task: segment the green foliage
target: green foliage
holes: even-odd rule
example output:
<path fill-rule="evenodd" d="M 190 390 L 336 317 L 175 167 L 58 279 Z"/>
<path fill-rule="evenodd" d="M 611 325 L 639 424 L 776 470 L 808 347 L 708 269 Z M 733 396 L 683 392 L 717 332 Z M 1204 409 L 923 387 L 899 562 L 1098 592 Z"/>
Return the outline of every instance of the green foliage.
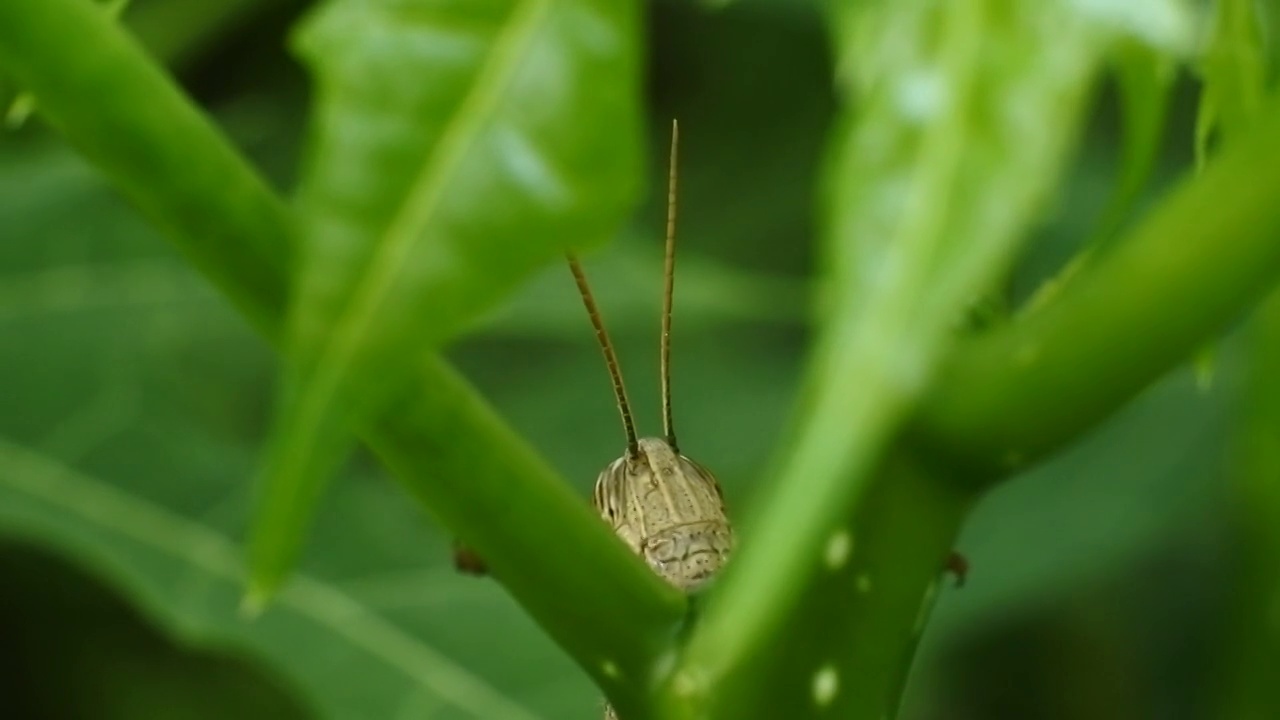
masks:
<path fill-rule="evenodd" d="M 1113 57 L 1114 73 L 1122 104 L 1122 151 L 1121 170 L 1111 197 L 1094 237 L 1095 243 L 1104 243 L 1114 238 L 1131 214 L 1154 169 L 1159 156 L 1164 128 L 1176 76 L 1177 64 L 1164 52 L 1145 43 L 1129 41 L 1117 47 Z"/>
<path fill-rule="evenodd" d="M 485 556 L 494 573 L 552 637 L 556 637 L 600 682 L 607 682 L 603 660 L 631 674 L 651 659 L 680 618 L 684 599 L 662 583 L 618 542 L 590 510 L 454 372 L 433 356 L 416 359 L 414 388 L 362 431 L 412 492 L 429 499 L 431 513 Z M 176 89 L 120 31 L 92 8 L 72 0 L 47 3 L 5 5 L 0 25 L 19 36 L 3 47 L 25 50 L 8 65 L 71 139 L 86 147 L 132 200 L 155 217 L 177 246 L 226 289 L 261 329 L 276 333 L 283 315 L 284 269 L 292 230 L 283 206 L 221 137 L 182 100 Z M 119 66 L 110 68 L 119 92 L 85 91 L 85 63 L 96 52 L 106 53 Z M 577 549 L 577 563 L 556 563 L 527 538 L 554 526 L 562 542 Z M 29 42 L 55 30 L 48 23 L 59 16 L 61 25 L 80 29 L 76 54 L 56 46 Z M 158 126 L 145 153 L 123 152 L 107 139 L 140 137 Z M 572 614 L 564 613 L 564 594 L 598 599 Z M 74 108 L 104 94 L 107 113 L 75 113 Z M 179 171 L 194 157 L 203 163 L 195 182 Z M 157 103 L 119 103 L 117 97 L 154 95 Z M 223 192 L 186 193 L 204 183 L 222 186 Z M 628 683 L 619 694 L 640 692 Z"/>
<path fill-rule="evenodd" d="M 1062 158 L 1075 135 L 1086 90 L 1112 32 L 1065 4 L 1006 2 L 945 4 L 923 3 L 853 3 L 834 7 L 840 90 L 857 109 L 839 118 L 831 146 L 825 200 L 824 315 L 814 347 L 796 427 L 777 464 L 776 480 L 760 505 L 764 512 L 746 527 L 740 561 L 729 569 L 708 615 L 691 642 L 686 673 L 714 684 L 777 637 L 789 617 L 806 616 L 797 600 L 815 575 L 827 572 L 814 563 L 832 537 L 849 530 L 849 520 L 895 430 L 927 388 L 934 368 L 968 305 L 1005 272 L 1058 173 Z M 857 703 L 868 717 L 878 717 L 888 709 L 846 694 L 833 707 L 847 715 Z M 854 646 L 854 638 L 830 636 L 833 648 Z M 865 569 L 856 561 L 847 567 L 849 583 Z M 765 679 L 756 676 L 743 684 L 760 689 Z M 835 662 L 841 675 L 858 665 Z M 724 715 L 739 716 L 750 701 Z"/>
<path fill-rule="evenodd" d="M 5 413 L 0 468 L 0 516 L 5 532 L 35 539 L 78 557 L 127 591 L 131 600 L 188 645 L 252 657 L 277 669 L 314 717 L 353 718 L 434 712 L 443 717 L 554 717 L 584 713 L 593 703 L 584 678 L 495 585 L 458 576 L 450 567 L 447 541 L 396 488 L 363 472 L 338 486 L 322 509 L 301 574 L 262 617 L 249 624 L 236 613 L 244 581 L 240 542 L 250 504 L 253 461 L 269 391 L 270 354 L 226 305 L 67 149 L 41 141 L 0 174 L 4 225 L 34 242 L 9 246 L 1 316 L 10 329 L 0 350 L 9 401 L 22 411 Z M 496 658 L 484 649 L 504 643 L 516 650 Z M 80 229 L 83 218 L 90 218 L 96 231 L 87 237 Z M 288 130 L 277 118 L 271 134 L 282 138 Z M 132 678 L 117 668 L 122 693 Z M 559 685 L 569 691 L 543 693 L 545 685 Z M 441 612 L 455 602 L 471 610 Z M 378 531 L 353 536 L 353 526 Z"/>
<path fill-rule="evenodd" d="M 829 3 L 825 18 L 790 3 L 740 3 L 712 13 L 673 3 L 653 8 L 653 128 L 679 115 L 685 143 L 675 405 L 690 452 L 722 476 L 743 546 L 723 578 L 693 604 L 659 582 L 598 523 L 585 500 L 591 477 L 622 448 L 604 375 L 559 255 L 619 236 L 588 264 L 623 358 L 653 356 L 660 263 L 658 193 L 635 225 L 615 233 L 639 188 L 641 37 L 638 6 L 587 2 L 446 3 L 334 0 L 318 5 L 294 36 L 315 91 L 309 99 L 280 52 L 291 4 L 136 1 L 120 26 L 84 0 L 10 0 L 0 5 L 0 70 L 36 102 L 33 123 L 0 141 L 0 224 L 18 240 L 0 252 L 0 368 L 9 396 L 0 417 L 0 530 L 75 558 L 185 645 L 219 656 L 245 655 L 278 672 L 309 712 L 322 717 L 593 717 L 603 691 L 626 717 L 894 716 L 917 653 L 907 716 L 942 702 L 964 715 L 1010 715 L 938 677 L 1004 685 L 1020 659 L 948 664 L 940 650 L 1120 576 L 1153 586 L 1134 618 L 1186 629 L 1164 600 L 1186 590 L 1132 571 L 1204 527 L 1230 405 L 1219 385 L 1199 396 L 1183 372 L 1109 422 L 1110 416 L 1266 296 L 1280 270 L 1280 116 L 1267 88 L 1266 18 L 1240 2 L 1218 2 L 1197 65 L 1206 91 L 1194 139 L 1178 99 L 1196 16 L 1175 0 L 1119 4 L 1032 0 Z M 1250 718 L 1275 701 L 1264 681 L 1276 647 L 1258 632 L 1275 593 L 1269 319 L 1258 323 L 1239 471 L 1242 573 L 1235 584 L 1239 620 L 1221 645 L 1225 713 Z M 1061 651 L 1046 674 L 1071 702 L 1042 701 L 1060 717 L 1143 716 L 1157 700 L 1188 705 L 1186 682 L 1169 682 L 1133 707 Z M 1056 273 L 1051 290 L 980 327 L 965 327 L 969 308 L 1013 283 L 1035 287 Z M 1147 654 L 1108 675 L 1138 678 L 1170 654 L 1121 621 L 1095 635 Z M 224 65 L 242 53 L 228 27 L 255 38 L 244 78 L 200 81 L 202 49 Z M 950 592 L 939 571 L 964 524 L 975 575 L 963 592 Z M 451 536 L 479 550 L 493 569 L 492 581 L 460 577 L 448 565 Z M 362 454 L 326 486 L 357 435 L 400 484 L 388 485 Z M 247 578 L 276 600 L 251 622 L 236 611 Z M 200 111 L 153 58 L 192 70 Z M 803 366 L 795 331 L 810 329 L 802 295 L 812 283 L 819 301 Z M 236 309 L 282 353 L 280 384 L 271 388 L 272 354 L 231 312 Z M 1238 390 L 1238 346 L 1223 343 L 1221 387 Z M 1022 467 L 1033 471 L 972 513 L 980 495 Z M 291 206 L 261 177 L 299 177 Z M 634 398 L 654 398 L 652 372 L 628 376 Z M 184 701 L 155 694 L 156 715 L 178 717 Z M 268 436 L 266 487 L 248 483 Z M 1096 122 L 1118 104 L 1118 141 Z M 80 155 L 45 138 L 39 120 L 50 124 Z M 246 527 L 256 539 L 252 573 L 243 564 Z M 1087 440 L 1058 460 L 1042 461 L 1088 431 Z M 1195 139 L 1205 157 L 1197 173 L 1188 160 Z M 124 698 L 130 680 L 103 672 Z M 1029 270 L 1046 250 L 1061 261 Z"/>
<path fill-rule="evenodd" d="M 284 349 L 288 363 L 263 479 L 264 495 L 253 542 L 251 603 L 263 603 L 291 566 L 326 477 L 345 456 L 350 419 L 382 409 L 407 382 L 420 356 L 451 338 L 531 274 L 568 250 L 602 240 L 614 231 L 636 188 L 638 77 L 635 8 L 629 3 L 523 1 L 444 4 L 428 8 L 411 2 L 331 2 L 302 27 L 296 45 L 316 78 L 315 140 L 298 190 L 299 236 Z"/>
<path fill-rule="evenodd" d="M 1225 135 L 1238 134 L 1259 117 L 1265 98 L 1266 84 L 1264 78 L 1266 73 L 1261 22 L 1254 3 L 1237 0 L 1223 0 L 1215 4 L 1208 42 L 1202 54 L 1198 68 L 1204 80 L 1196 127 L 1196 150 L 1198 163 L 1203 163 L 1208 142 L 1219 127 Z"/>
<path fill-rule="evenodd" d="M 1230 608 L 1233 616 L 1222 643 L 1220 715 L 1226 718 L 1258 718 L 1280 713 L 1280 694 L 1269 677 L 1280 660 L 1280 639 L 1275 632 L 1258 632 L 1273 623 L 1280 601 L 1280 487 L 1280 458 L 1276 441 L 1280 420 L 1280 398 L 1274 376 L 1280 345 L 1280 300 L 1273 291 L 1250 322 L 1247 335 L 1249 353 L 1233 455 L 1233 507 L 1239 562 L 1232 576 Z M 1199 64 L 1204 83 L 1198 110 L 1196 133 L 1197 164 L 1203 166 L 1210 137 L 1216 137 L 1229 147 L 1264 118 L 1264 104 L 1275 73 L 1267 65 L 1263 33 L 1264 21 L 1259 5 L 1230 0 L 1218 3 L 1208 44 Z"/>

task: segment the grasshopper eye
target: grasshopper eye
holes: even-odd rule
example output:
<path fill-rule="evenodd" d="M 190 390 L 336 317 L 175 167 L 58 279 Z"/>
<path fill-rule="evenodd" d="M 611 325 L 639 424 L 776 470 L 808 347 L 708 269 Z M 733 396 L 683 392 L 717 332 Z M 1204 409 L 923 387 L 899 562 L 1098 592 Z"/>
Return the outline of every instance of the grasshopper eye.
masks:
<path fill-rule="evenodd" d="M 593 505 L 601 515 L 611 523 L 615 522 L 621 513 L 620 506 L 621 488 L 624 482 L 625 468 L 625 457 L 612 463 L 599 475 L 593 491 Z"/>
<path fill-rule="evenodd" d="M 612 509 L 606 499 L 605 484 L 605 477 L 601 476 L 596 482 L 593 493 L 593 505 L 597 510 L 611 519 L 613 515 Z"/>

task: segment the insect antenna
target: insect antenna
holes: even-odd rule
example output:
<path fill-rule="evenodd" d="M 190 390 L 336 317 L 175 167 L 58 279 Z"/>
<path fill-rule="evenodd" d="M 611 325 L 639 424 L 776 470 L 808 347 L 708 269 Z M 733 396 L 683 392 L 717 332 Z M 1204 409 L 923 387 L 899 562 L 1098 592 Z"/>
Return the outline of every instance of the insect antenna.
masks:
<path fill-rule="evenodd" d="M 627 441 L 627 456 L 631 458 L 639 457 L 639 446 L 628 400 L 617 358 L 584 273 L 577 259 L 571 254 L 565 254 L 590 320 L 595 330 L 598 343 L 604 356 L 607 368 L 611 378 Z"/>
<path fill-rule="evenodd" d="M 671 328 L 673 297 L 675 253 L 675 229 L 677 210 L 677 179 L 678 123 L 674 118 L 672 124 L 669 162 L 664 271 L 664 286 L 662 316 L 660 372 L 664 436 L 671 448 L 678 453 L 678 446 L 674 429 L 671 402 L 670 363 Z"/>

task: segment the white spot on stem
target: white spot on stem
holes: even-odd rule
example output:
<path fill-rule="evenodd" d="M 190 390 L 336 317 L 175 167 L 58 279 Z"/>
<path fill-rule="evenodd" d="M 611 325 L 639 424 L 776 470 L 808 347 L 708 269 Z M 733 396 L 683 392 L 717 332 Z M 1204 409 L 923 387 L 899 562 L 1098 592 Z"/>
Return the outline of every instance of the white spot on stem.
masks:
<path fill-rule="evenodd" d="M 831 704 L 839 690 L 839 678 L 836 668 L 830 664 L 825 664 L 813 675 L 812 686 L 812 693 L 815 704 L 819 707 L 825 707 Z"/>
<path fill-rule="evenodd" d="M 845 565 L 852 553 L 853 547 L 853 541 L 852 534 L 846 530 L 842 530 L 833 534 L 827 542 L 824 555 L 827 566 L 832 570 L 837 570 Z"/>
<path fill-rule="evenodd" d="M 855 580 L 855 587 L 859 593 L 869 593 L 872 587 L 872 580 L 869 573 L 859 573 Z"/>
<path fill-rule="evenodd" d="M 682 697 L 689 698 L 697 696 L 701 694 L 703 690 L 703 683 L 698 677 L 688 670 L 684 670 L 677 673 L 674 677 L 672 683 L 672 687 L 676 695 Z"/>

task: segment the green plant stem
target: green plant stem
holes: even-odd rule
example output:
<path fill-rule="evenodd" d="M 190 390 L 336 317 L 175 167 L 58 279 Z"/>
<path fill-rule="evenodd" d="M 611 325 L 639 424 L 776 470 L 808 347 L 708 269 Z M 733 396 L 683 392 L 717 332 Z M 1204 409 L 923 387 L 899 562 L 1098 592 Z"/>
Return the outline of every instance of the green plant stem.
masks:
<path fill-rule="evenodd" d="M 841 691 L 834 706 L 845 710 L 829 714 L 855 720 L 877 720 L 895 716 L 923 632 L 938 597 L 957 580 L 943 570 L 974 496 L 963 490 L 949 471 L 924 464 L 899 447 L 893 450 L 852 523 L 858 540 L 850 570 L 833 579 L 843 584 L 850 617 L 824 635 L 822 648 L 841 667 Z"/>
<path fill-rule="evenodd" d="M 1280 201 L 1280 115 L 1272 113 L 1251 136 L 1243 137 L 1184 185 L 1116 247 L 1078 275 L 1040 310 L 1002 329 L 960 344 L 919 417 L 917 431 L 941 457 L 1006 470 L 1021 466 L 1061 445 L 1120 405 L 1255 302 L 1280 271 Z M 618 699 L 623 683 L 641 673 L 683 611 L 683 600 L 637 562 L 462 380 L 437 358 L 424 358 L 413 393 L 372 425 L 366 437 L 411 491 L 425 500 L 444 523 L 485 556 L 506 586 L 545 629 Z M 0 3 L 0 66 L 36 95 L 42 111 L 268 335 L 274 335 L 283 311 L 290 230 L 285 207 L 210 123 L 130 39 L 92 6 L 79 0 L 5 0 Z M 900 640 L 867 660 L 865 671 L 881 680 L 860 690 L 892 689 L 912 647 Z M 922 597 L 924 561 L 938 551 L 932 541 L 918 545 L 896 598 Z M 908 542 L 894 527 L 869 534 L 866 547 L 886 546 L 877 536 Z M 604 676 L 602 662 L 611 659 L 623 673 L 621 681 Z M 869 608 L 859 622 L 870 628 L 885 608 Z M 897 523 L 908 522 L 904 503 L 892 503 Z"/>
<path fill-rule="evenodd" d="M 1275 682 L 1276 668 L 1280 667 L 1280 570 L 1280 383 L 1275 372 L 1280 365 L 1280 293 L 1274 292 L 1253 318 L 1246 336 L 1251 348 L 1244 394 L 1239 399 L 1241 424 L 1234 445 L 1234 486 L 1232 513 L 1236 559 L 1230 596 L 1230 610 L 1224 634 L 1223 665 L 1219 668 L 1224 691 L 1219 717 L 1232 720 L 1258 720 L 1280 716 L 1280 691 Z"/>
<path fill-rule="evenodd" d="M 258 326 L 272 331 L 285 306 L 285 276 L 288 259 L 287 214 L 282 203 L 222 137 L 210 121 L 123 30 L 96 5 L 76 0 L 7 0 L 0 4 L 0 64 L 22 88 L 36 96 L 43 117 L 60 130 L 81 153 L 108 173 L 116 187 L 169 237 L 180 238 L 184 253 Z"/>
<path fill-rule="evenodd" d="M 485 557 L 493 572 L 532 617 L 625 707 L 643 683 L 637 681 L 683 617 L 685 598 L 650 572 L 465 381 L 440 359 L 425 356 L 402 402 L 372 422 L 363 437 L 444 525 Z M 271 339 L 278 339 L 285 304 L 291 225 L 285 206 L 219 132 L 130 37 L 84 0 L 5 0 L 0 3 L 0 66 L 35 96 L 44 115 Z"/>
<path fill-rule="evenodd" d="M 895 447 L 876 471 L 855 516 L 846 526 L 847 544 L 828 545 L 818 572 L 809 574 L 798 604 L 804 611 L 788 619 L 785 632 L 764 652 L 755 654 L 725 677 L 705 709 L 681 694 L 675 678 L 664 690 L 663 699 L 669 717 L 731 719 L 801 717 L 828 717 L 855 720 L 881 720 L 894 715 L 922 630 L 934 603 L 950 580 L 941 573 L 972 497 L 943 471 L 923 465 Z"/>
<path fill-rule="evenodd" d="M 945 364 L 916 419 L 913 433 L 941 457 L 986 469 L 977 475 L 986 484 L 1042 458 L 1093 426 L 1234 321 L 1265 294 L 1280 273 L 1280 113 L 1273 102 L 1253 132 L 1232 143 L 1197 176 L 1187 179 L 1112 249 L 1094 258 L 1037 310 L 1010 324 L 959 344 Z"/>

